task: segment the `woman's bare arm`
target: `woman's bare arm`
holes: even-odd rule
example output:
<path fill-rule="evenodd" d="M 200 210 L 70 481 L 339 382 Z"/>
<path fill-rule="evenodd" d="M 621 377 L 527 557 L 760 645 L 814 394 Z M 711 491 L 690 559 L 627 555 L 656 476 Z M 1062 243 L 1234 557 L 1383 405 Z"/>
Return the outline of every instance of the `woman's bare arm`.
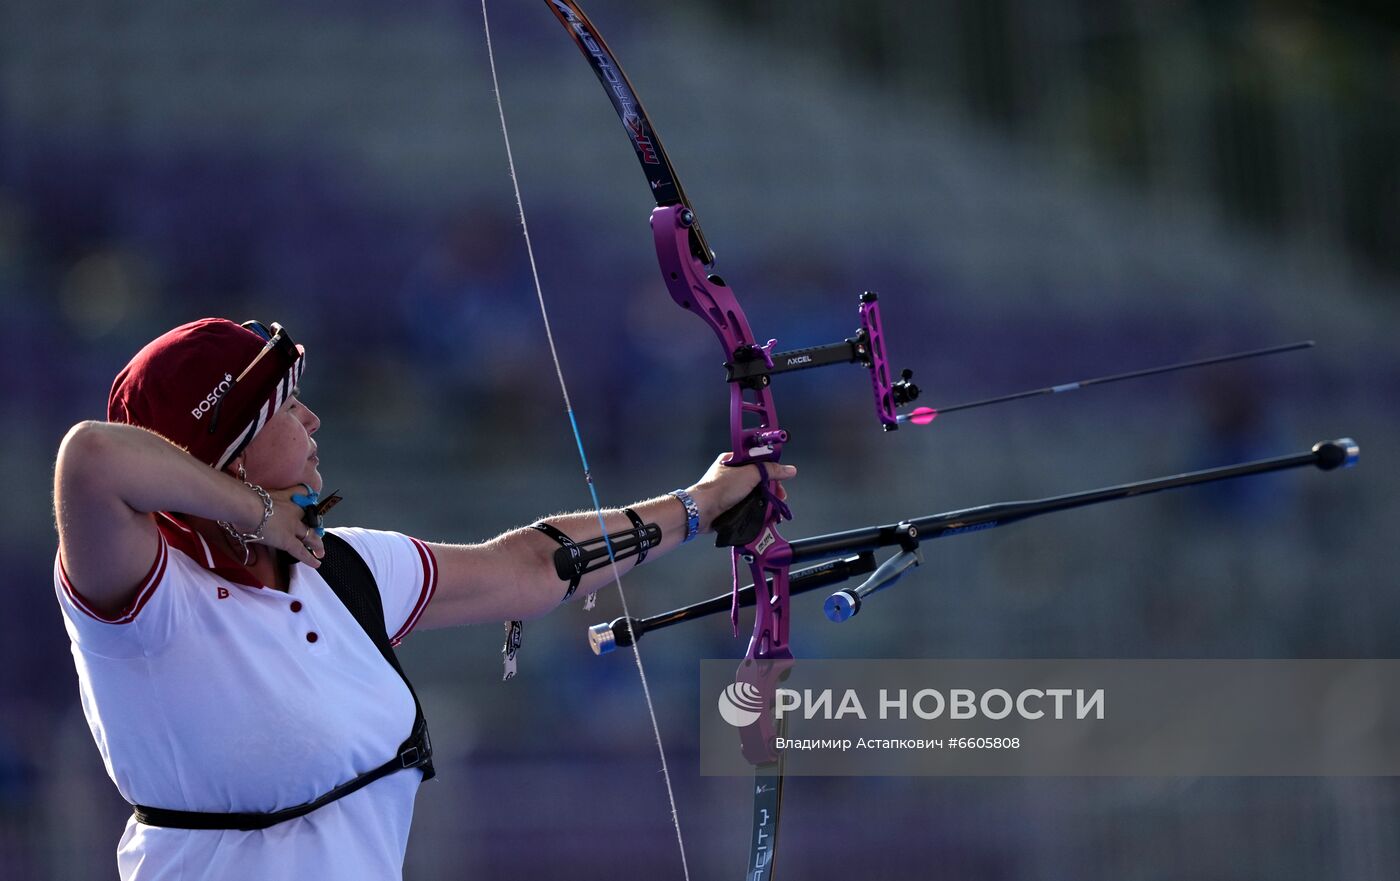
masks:
<path fill-rule="evenodd" d="M 537 530 L 528 527 L 509 531 L 485 543 L 473 545 L 431 544 L 438 566 L 438 587 L 418 626 L 427 629 L 466 624 L 538 617 L 559 606 L 568 586 L 556 572 L 552 558 L 559 545 Z M 689 489 L 700 510 L 699 534 L 710 532 L 714 518 L 740 501 L 758 481 L 754 467 L 730 468 L 718 458 L 703 478 Z M 688 521 L 681 501 L 668 495 L 632 505 L 644 522 L 657 524 L 662 529 L 662 541 L 648 551 L 647 563 L 681 545 Z M 597 513 L 588 511 L 550 517 L 546 520 L 579 544 L 600 537 Z M 571 598 L 581 598 L 613 581 L 612 568 L 606 565 L 584 576 Z M 780 497 L 786 497 L 781 482 L 796 474 L 795 467 L 770 463 L 764 465 Z M 605 511 L 606 529 L 611 533 L 633 528 L 631 522 L 620 509 Z M 636 565 L 636 557 L 618 562 L 619 573 L 625 573 Z"/>
<path fill-rule="evenodd" d="M 99 613 L 111 613 L 126 606 L 152 565 L 159 547 L 153 512 L 174 511 L 215 520 L 226 520 L 243 530 L 255 530 L 264 515 L 261 498 L 231 476 L 212 469 L 157 434 L 129 425 L 89 421 L 73 426 L 60 445 L 55 469 L 54 500 L 61 558 L 71 584 Z M 274 516 L 264 529 L 265 543 L 287 551 L 312 566 L 320 565 L 297 537 L 301 510 L 287 499 L 276 499 Z"/>

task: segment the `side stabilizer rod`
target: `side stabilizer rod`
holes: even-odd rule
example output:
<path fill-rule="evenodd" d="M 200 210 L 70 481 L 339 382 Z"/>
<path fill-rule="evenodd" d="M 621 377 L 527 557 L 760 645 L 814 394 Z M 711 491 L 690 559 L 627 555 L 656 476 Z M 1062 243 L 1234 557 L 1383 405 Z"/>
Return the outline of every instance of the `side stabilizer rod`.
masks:
<path fill-rule="evenodd" d="M 698 618 L 730 611 L 734 597 L 732 590 L 700 602 L 646 618 L 620 617 L 609 623 L 601 623 L 588 628 L 589 645 L 596 655 L 608 654 L 619 647 L 631 646 L 646 633 Z M 789 578 L 789 594 L 794 595 L 827 587 L 873 571 L 876 567 L 874 552 L 864 552 L 791 572 Z M 755 605 L 754 584 L 739 589 L 738 601 L 740 609 Z"/>

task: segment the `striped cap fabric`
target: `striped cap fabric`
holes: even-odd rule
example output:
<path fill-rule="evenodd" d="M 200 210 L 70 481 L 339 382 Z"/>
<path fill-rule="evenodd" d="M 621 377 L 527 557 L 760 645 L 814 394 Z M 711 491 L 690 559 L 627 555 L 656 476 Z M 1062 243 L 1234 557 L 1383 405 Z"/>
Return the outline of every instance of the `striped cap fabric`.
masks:
<path fill-rule="evenodd" d="M 107 421 L 138 425 L 165 437 L 215 469 L 221 469 L 244 449 L 298 386 L 304 365 L 304 347 L 295 344 L 277 324 L 270 338 L 226 319 L 206 318 L 177 327 L 147 344 L 115 378 L 108 400 Z"/>

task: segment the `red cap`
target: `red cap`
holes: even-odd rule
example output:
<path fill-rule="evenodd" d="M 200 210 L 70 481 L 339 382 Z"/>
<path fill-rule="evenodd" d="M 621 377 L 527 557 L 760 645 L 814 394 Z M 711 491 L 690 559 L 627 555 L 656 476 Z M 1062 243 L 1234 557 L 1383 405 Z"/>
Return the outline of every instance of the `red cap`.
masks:
<path fill-rule="evenodd" d="M 173 329 L 147 344 L 115 378 L 108 400 L 108 421 L 137 425 L 157 433 L 188 450 L 196 458 L 220 470 L 244 448 L 297 387 L 304 364 L 304 351 L 275 323 L 270 338 L 225 319 L 205 318 Z"/>

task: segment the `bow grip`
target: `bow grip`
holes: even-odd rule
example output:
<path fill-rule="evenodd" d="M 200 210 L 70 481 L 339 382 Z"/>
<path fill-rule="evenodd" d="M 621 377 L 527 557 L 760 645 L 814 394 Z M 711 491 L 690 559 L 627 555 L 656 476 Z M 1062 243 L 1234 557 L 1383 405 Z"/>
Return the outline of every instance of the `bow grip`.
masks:
<path fill-rule="evenodd" d="M 716 532 L 716 547 L 743 547 L 757 539 L 767 521 L 767 500 L 760 483 L 738 503 L 715 518 L 713 525 Z"/>

